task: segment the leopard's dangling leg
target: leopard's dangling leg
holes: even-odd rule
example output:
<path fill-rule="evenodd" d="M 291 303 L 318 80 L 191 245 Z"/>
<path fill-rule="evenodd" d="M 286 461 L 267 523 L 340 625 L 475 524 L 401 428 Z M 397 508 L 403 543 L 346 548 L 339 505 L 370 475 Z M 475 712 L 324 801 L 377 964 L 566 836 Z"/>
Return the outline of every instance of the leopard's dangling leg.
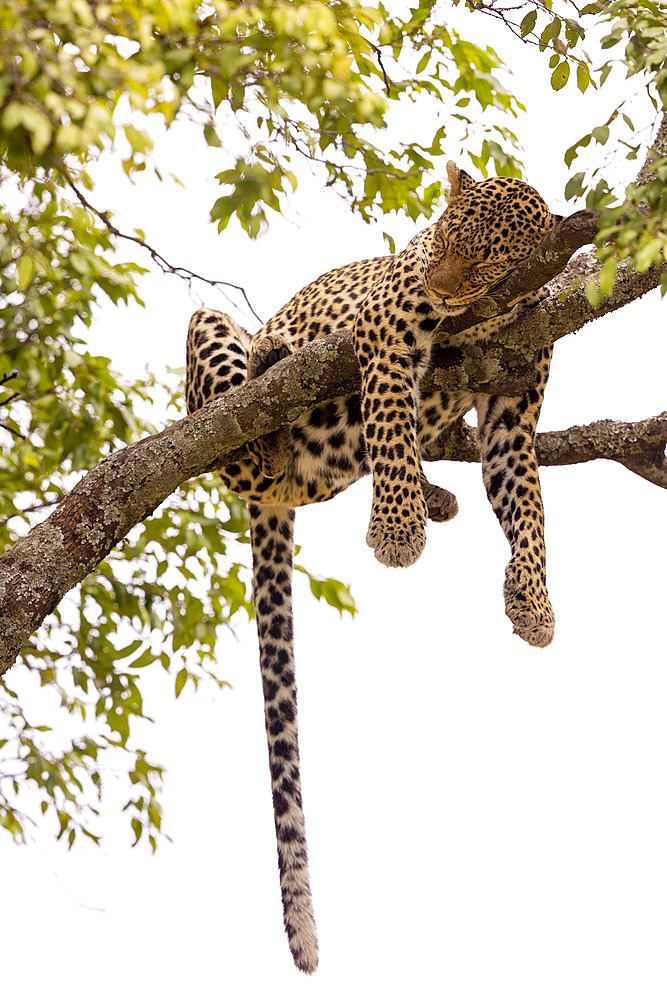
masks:
<path fill-rule="evenodd" d="M 192 414 L 211 400 L 229 392 L 246 381 L 248 356 L 253 340 L 250 334 L 226 314 L 215 310 L 201 308 L 194 313 L 189 321 L 186 351 L 186 385 L 185 390 L 187 411 Z"/>
<path fill-rule="evenodd" d="M 504 591 L 506 612 L 513 624 L 515 633 L 533 646 L 544 647 L 552 641 L 554 630 L 554 615 L 548 596 L 546 582 L 546 555 L 544 535 L 544 517 L 535 446 L 535 433 L 550 365 L 552 348 L 544 348 L 537 356 L 538 384 L 520 397 L 486 396 L 480 394 L 475 398 L 478 417 L 478 437 L 481 453 L 484 482 L 490 502 L 510 544 L 512 556 L 506 569 Z"/>
<path fill-rule="evenodd" d="M 297 726 L 297 713 L 292 610 L 292 574 L 294 510 L 285 506 L 250 503 L 248 507 L 253 558 L 253 591 L 260 650 L 260 663 L 264 696 L 266 724 L 284 923 L 294 961 L 298 968 L 307 973 L 315 972 L 318 962 L 317 936 L 310 890 L 305 826 L 302 803 Z"/>
<path fill-rule="evenodd" d="M 428 361 L 430 346 L 420 344 L 422 361 L 417 365 L 414 359 L 415 336 L 411 331 L 394 325 L 388 317 L 387 302 L 392 300 L 391 275 L 384 277 L 367 297 L 359 310 L 353 332 L 353 345 L 362 375 L 361 405 L 368 460 L 373 479 L 373 497 L 371 515 L 366 540 L 380 562 L 391 567 L 408 567 L 418 559 L 425 546 L 427 511 L 420 480 L 421 471 L 417 443 L 417 407 L 421 370 Z"/>

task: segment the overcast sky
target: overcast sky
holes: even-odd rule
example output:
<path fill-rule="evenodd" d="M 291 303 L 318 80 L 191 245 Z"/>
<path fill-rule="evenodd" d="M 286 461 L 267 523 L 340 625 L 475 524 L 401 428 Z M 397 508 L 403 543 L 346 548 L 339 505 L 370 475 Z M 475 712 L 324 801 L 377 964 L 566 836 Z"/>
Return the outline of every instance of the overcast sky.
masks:
<path fill-rule="evenodd" d="M 159 699 L 143 745 L 168 768 L 165 827 L 173 839 L 154 856 L 129 848 L 125 819 L 107 808 L 108 839 L 101 850 L 83 845 L 68 853 L 45 838 L 23 850 L 0 838 L 4 912 L 0 985 L 3 996 L 20 998 L 271 997 L 411 996 L 482 1000 L 508 995 L 517 1000 L 664 999 L 667 982 L 664 941 L 667 933 L 667 678 L 665 672 L 665 494 L 614 463 L 541 470 L 546 516 L 549 589 L 557 620 L 555 642 L 546 650 L 532 649 L 515 636 L 503 608 L 502 581 L 509 548 L 485 497 L 479 467 L 444 462 L 428 468 L 430 479 L 457 493 L 461 512 L 451 524 L 429 525 L 427 549 L 414 568 L 393 571 L 378 565 L 364 539 L 371 504 L 367 480 L 323 506 L 298 511 L 296 532 L 303 564 L 350 583 L 360 611 L 353 621 L 313 602 L 304 579 L 297 579 L 295 616 L 303 785 L 322 964 L 313 979 L 296 972 L 283 933 L 254 625 L 221 641 L 219 672 L 233 688 Z M 286 216 L 252 246 L 233 224 L 221 237 L 204 226 L 220 161 L 189 148 L 186 131 L 164 148 L 187 187 L 140 185 L 120 196 L 112 165 L 100 172 L 102 190 L 128 226 L 143 226 L 150 242 L 175 263 L 243 284 L 264 319 L 314 276 L 344 262 L 385 252 L 380 229 L 390 229 L 403 246 L 416 230 L 402 221 L 371 228 L 348 216 L 340 200 L 305 181 Z M 665 410 L 665 304 L 654 294 L 558 343 L 541 424 L 543 431 L 604 418 L 639 419 Z M 529 108 L 520 130 L 529 177 L 556 212 L 565 210 L 563 149 L 609 113 L 614 99 L 603 92 L 593 109 L 574 89 L 552 96 L 543 58 L 496 35 L 496 47 L 515 56 L 517 91 Z M 155 277 L 143 284 L 146 310 L 102 308 L 91 336 L 92 349 L 134 374 L 146 363 L 183 365 L 187 319 L 197 304 L 176 278 Z M 415 107 L 405 120 L 427 137 L 434 127 Z M 622 181 L 637 169 L 621 160 L 614 169 Z M 203 293 L 207 305 L 226 309 L 220 294 Z"/>

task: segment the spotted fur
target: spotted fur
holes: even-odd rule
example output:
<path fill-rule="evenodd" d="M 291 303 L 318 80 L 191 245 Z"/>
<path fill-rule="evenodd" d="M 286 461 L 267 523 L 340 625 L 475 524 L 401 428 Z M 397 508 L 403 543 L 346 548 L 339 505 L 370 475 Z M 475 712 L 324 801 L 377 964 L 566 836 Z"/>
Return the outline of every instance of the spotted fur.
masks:
<path fill-rule="evenodd" d="M 362 393 L 337 398 L 302 415 L 291 426 L 247 445 L 241 458 L 219 471 L 224 484 L 249 501 L 254 573 L 254 590 L 285 927 L 296 966 L 309 973 L 317 967 L 317 940 L 310 893 L 299 771 L 291 590 L 294 507 L 327 500 L 370 471 L 373 476 L 373 502 L 367 540 L 379 560 L 389 566 L 408 566 L 417 559 L 424 547 L 426 519 L 447 521 L 457 513 L 456 497 L 426 480 L 420 458 L 450 424 L 475 406 L 484 482 L 490 502 L 512 548 L 504 587 L 506 610 L 516 633 L 535 647 L 551 642 L 554 620 L 546 589 L 543 509 L 533 442 L 552 351 L 544 348 L 536 358 L 537 385 L 518 398 L 460 391 L 420 394 L 419 385 L 429 366 L 434 333 L 445 317 L 455 315 L 487 296 L 496 284 L 530 254 L 556 220 L 533 187 L 510 177 L 476 182 L 449 162 L 449 206 L 438 221 L 417 235 L 401 254 L 356 262 L 323 275 L 294 296 L 253 338 L 224 313 L 202 309 L 193 314 L 188 334 L 186 399 L 189 413 L 255 376 L 305 344 L 340 328 L 351 330 L 362 377 Z M 481 343 L 516 315 L 516 310 L 467 330 L 457 338 Z"/>

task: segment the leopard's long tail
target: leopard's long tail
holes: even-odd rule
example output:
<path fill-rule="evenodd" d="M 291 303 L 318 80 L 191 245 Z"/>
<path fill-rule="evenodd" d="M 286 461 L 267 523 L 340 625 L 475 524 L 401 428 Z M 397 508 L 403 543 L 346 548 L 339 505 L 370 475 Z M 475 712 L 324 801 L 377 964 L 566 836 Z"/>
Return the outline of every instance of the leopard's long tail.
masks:
<path fill-rule="evenodd" d="M 250 503 L 249 507 L 253 568 L 254 601 L 259 641 L 266 724 L 284 923 L 295 965 L 302 971 L 313 974 L 318 964 L 317 936 L 310 889 L 305 826 L 302 804 L 299 762 L 292 608 L 292 574 L 294 510 L 284 506 Z"/>

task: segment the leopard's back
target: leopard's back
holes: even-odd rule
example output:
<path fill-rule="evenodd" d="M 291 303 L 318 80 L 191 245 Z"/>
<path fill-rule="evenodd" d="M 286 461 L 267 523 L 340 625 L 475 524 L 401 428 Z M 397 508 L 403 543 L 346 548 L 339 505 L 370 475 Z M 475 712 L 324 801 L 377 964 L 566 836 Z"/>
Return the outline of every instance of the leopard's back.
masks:
<path fill-rule="evenodd" d="M 362 260 L 338 267 L 321 275 L 295 294 L 257 333 L 258 337 L 279 333 L 297 349 L 336 330 L 352 329 L 358 310 L 375 283 L 379 280 L 394 266 L 395 258 L 390 255 Z"/>

